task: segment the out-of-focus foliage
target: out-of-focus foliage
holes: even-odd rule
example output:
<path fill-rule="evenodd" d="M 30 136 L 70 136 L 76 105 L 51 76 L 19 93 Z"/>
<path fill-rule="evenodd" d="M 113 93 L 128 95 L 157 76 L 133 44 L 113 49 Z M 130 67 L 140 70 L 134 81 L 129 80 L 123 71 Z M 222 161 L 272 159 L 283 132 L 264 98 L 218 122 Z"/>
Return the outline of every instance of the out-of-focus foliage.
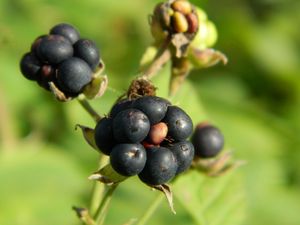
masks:
<path fill-rule="evenodd" d="M 191 207 L 180 197 L 175 198 L 176 216 L 171 214 L 165 201 L 161 206 L 149 224 L 195 224 L 198 218 L 202 218 L 202 224 L 296 225 L 300 224 L 300 137 L 300 31 L 299 27 L 300 15 L 300 2 L 296 0 L 209 0 L 193 0 L 195 4 L 206 10 L 210 18 L 217 26 L 219 39 L 216 48 L 228 55 L 229 63 L 226 67 L 220 66 L 204 70 L 194 71 L 189 77 L 185 93 L 183 89 L 181 98 L 175 98 L 173 102 L 182 105 L 193 117 L 194 121 L 208 119 L 220 127 L 225 136 L 227 149 L 232 149 L 236 157 L 246 160 L 248 164 L 235 171 L 239 176 L 216 178 L 201 177 L 204 192 L 199 193 L 199 213 L 202 213 L 205 202 L 210 196 L 203 195 L 218 192 L 218 185 L 224 184 L 223 192 L 210 200 L 210 210 L 199 216 L 196 208 Z M 29 50 L 31 42 L 39 35 L 47 32 L 54 24 L 64 21 L 75 25 L 80 31 L 82 36 L 94 39 L 101 49 L 102 57 L 106 64 L 106 71 L 110 79 L 109 90 L 102 98 L 91 102 L 101 114 L 107 113 L 112 103 L 126 88 L 132 79 L 137 75 L 139 60 L 151 39 L 147 18 L 158 1 L 144 0 L 105 1 L 53 0 L 1 0 L 0 5 L 0 192 L 0 224 L 10 225 L 67 224 L 76 224 L 77 220 L 71 209 L 72 204 L 87 205 L 92 184 L 86 177 L 93 171 L 97 170 L 98 154 L 85 144 L 80 132 L 73 129 L 76 123 L 94 126 L 93 121 L 75 101 L 63 104 L 55 101 L 53 96 L 41 89 L 35 84 L 24 79 L 19 72 L 19 60 L 23 53 Z M 156 195 L 134 177 L 122 184 L 112 202 L 112 208 L 108 215 L 108 224 L 121 224 L 142 215 Z M 160 87 L 159 93 L 166 96 L 167 90 L 161 78 L 156 78 L 156 84 Z M 215 184 L 217 188 L 210 191 L 204 187 Z M 234 198 L 228 198 L 233 191 L 239 190 Z M 167 76 L 167 69 L 163 69 L 159 76 Z M 177 183 L 183 182 L 191 177 L 181 177 Z M 240 212 L 236 206 L 243 208 L 245 203 L 248 207 Z M 239 198 L 240 193 L 244 193 L 247 199 Z M 175 193 L 181 191 L 176 182 Z M 202 187 L 201 183 L 194 184 Z M 233 222 L 227 222 L 234 218 Z"/>

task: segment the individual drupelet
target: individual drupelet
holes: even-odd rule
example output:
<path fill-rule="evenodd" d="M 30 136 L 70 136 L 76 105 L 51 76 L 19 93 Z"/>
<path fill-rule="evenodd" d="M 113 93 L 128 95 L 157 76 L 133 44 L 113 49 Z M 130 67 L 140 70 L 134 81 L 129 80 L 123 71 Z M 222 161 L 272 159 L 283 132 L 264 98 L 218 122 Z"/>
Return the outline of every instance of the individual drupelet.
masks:
<path fill-rule="evenodd" d="M 60 23 L 62 24 L 58 24 L 51 28 L 50 33 L 50 34 L 59 35 L 64 37 L 68 39 L 71 43 L 72 44 L 74 44 L 79 40 L 80 36 L 79 31 L 73 26 L 69 24 L 65 23 Z"/>
<path fill-rule="evenodd" d="M 81 92 L 85 85 L 86 85 L 91 82 L 92 78 L 92 71 L 86 62 L 81 59 L 75 57 L 71 57 L 66 60 L 62 63 L 59 66 L 57 70 L 57 81 L 60 89 L 65 93 L 72 95 L 77 95 Z"/>
<path fill-rule="evenodd" d="M 93 71 L 95 71 L 99 64 L 99 63 L 100 58 L 99 51 L 96 45 L 93 41 L 86 39 L 79 39 L 74 45 L 74 56 L 82 59 L 90 66 Z"/>
<path fill-rule="evenodd" d="M 110 155 L 111 152 L 113 147 L 116 145 L 116 142 L 113 136 L 112 123 L 112 119 L 110 118 L 105 117 L 98 121 L 98 122 L 95 128 L 95 140 L 96 144 L 100 151 L 106 155 Z"/>
<path fill-rule="evenodd" d="M 170 104 L 170 102 L 162 98 L 155 96 L 145 96 L 139 98 L 135 100 L 132 106 L 132 107 L 140 110 L 144 112 L 148 117 L 151 124 L 152 125 L 157 123 L 161 121 L 165 116 L 167 111 Z"/>
<path fill-rule="evenodd" d="M 111 165 L 115 171 L 122 175 L 127 176 L 131 176 L 139 174 L 143 169 L 145 165 L 147 157 L 145 148 L 140 144 L 135 144 L 129 143 L 131 144 L 119 144 L 114 147 L 110 155 L 110 161 Z"/>
<path fill-rule="evenodd" d="M 126 110 L 119 112 L 116 116 L 113 121 L 113 130 L 114 138 L 120 143 L 138 143 L 144 140 L 146 137 L 150 129 L 150 123 L 148 118 L 142 111 L 135 109 L 126 109 Z"/>
<path fill-rule="evenodd" d="M 192 134 L 193 128 L 193 124 L 191 119 L 187 114 L 187 113 L 177 106 L 169 106 L 166 115 L 163 120 L 167 125 L 168 127 L 168 136 L 172 139 L 176 141 L 181 141 L 186 139 Z"/>
<path fill-rule="evenodd" d="M 179 142 L 172 144 L 168 147 L 174 155 L 177 161 L 178 165 L 177 172 L 176 170 L 176 175 L 185 171 L 189 168 L 191 164 L 194 157 L 194 148 L 193 144 L 189 141 L 182 141 L 180 142 Z"/>
<path fill-rule="evenodd" d="M 201 158 L 208 158 L 215 157 L 222 149 L 224 145 L 224 137 L 220 130 L 216 127 L 212 125 L 204 123 L 199 123 L 196 127 L 192 137 L 192 142 L 194 146 L 195 150 L 195 155 Z"/>
<path fill-rule="evenodd" d="M 38 59 L 34 54 L 30 53 L 25 53 L 20 62 L 20 69 L 25 78 L 29 79 L 30 80 L 37 80 L 39 75 L 40 70 L 42 65 Z"/>
<path fill-rule="evenodd" d="M 38 57 L 43 63 L 52 64 L 58 64 L 67 59 L 73 56 L 73 47 L 69 40 L 62 36 L 58 35 L 48 35 L 44 37 L 43 37 L 40 42 L 38 46 L 37 45 L 36 53 Z"/>
<path fill-rule="evenodd" d="M 147 153 L 147 159 L 146 164 L 144 168 L 140 174 L 138 175 L 141 180 L 146 183 L 150 185 L 158 185 L 163 184 L 173 179 L 176 173 L 178 165 L 177 166 L 177 161 L 174 155 L 168 148 L 160 147 L 154 147 L 146 149 Z"/>

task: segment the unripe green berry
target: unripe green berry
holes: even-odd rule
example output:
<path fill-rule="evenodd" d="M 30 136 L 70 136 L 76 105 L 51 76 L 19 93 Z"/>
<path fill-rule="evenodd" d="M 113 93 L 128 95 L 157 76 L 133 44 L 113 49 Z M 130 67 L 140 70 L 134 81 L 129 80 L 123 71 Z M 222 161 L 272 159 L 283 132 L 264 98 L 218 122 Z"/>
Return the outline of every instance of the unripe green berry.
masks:
<path fill-rule="evenodd" d="M 218 37 L 217 30 L 215 24 L 210 21 L 207 21 L 206 24 L 207 30 L 207 34 L 208 34 L 205 40 L 206 46 L 209 47 L 213 46 L 216 42 Z"/>
<path fill-rule="evenodd" d="M 199 22 L 206 21 L 208 19 L 207 16 L 206 12 L 202 9 L 198 7 L 196 7 L 196 13 L 198 17 Z"/>
<path fill-rule="evenodd" d="M 207 49 L 205 48 L 211 47 L 216 43 L 217 39 L 217 30 L 215 26 L 211 21 L 207 20 L 199 23 L 199 29 L 191 44 L 194 47 L 200 50 Z"/>

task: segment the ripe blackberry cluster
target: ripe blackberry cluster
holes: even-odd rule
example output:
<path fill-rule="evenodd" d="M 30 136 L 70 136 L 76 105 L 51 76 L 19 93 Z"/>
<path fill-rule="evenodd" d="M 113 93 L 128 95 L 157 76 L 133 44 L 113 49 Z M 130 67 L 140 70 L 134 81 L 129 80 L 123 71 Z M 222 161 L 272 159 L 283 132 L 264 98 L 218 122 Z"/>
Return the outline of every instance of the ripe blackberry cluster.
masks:
<path fill-rule="evenodd" d="M 62 23 L 55 26 L 50 30 L 49 34 L 40 36 L 35 40 L 31 46 L 31 50 L 23 56 L 20 62 L 20 68 L 22 73 L 27 79 L 35 81 L 42 87 L 49 91 L 50 89 L 49 82 L 53 82 L 57 88 L 67 96 L 74 97 L 81 93 L 84 87 L 91 82 L 93 74 L 98 67 L 100 58 L 99 51 L 94 42 L 88 39 L 81 39 L 78 31 L 72 26 L 68 24 Z"/>
<path fill-rule="evenodd" d="M 192 134 L 193 126 L 191 119 L 181 108 L 174 106 L 168 101 L 162 98 L 154 96 L 144 96 L 133 100 L 125 99 L 120 101 L 113 106 L 108 116 L 100 120 L 97 124 L 95 130 L 95 140 L 98 147 L 103 153 L 110 156 L 110 163 L 114 170 L 120 174 L 126 176 L 138 175 L 141 180 L 150 185 L 157 185 L 165 183 L 172 179 L 178 174 L 189 168 L 194 156 L 194 148 L 190 141 L 185 140 Z"/>

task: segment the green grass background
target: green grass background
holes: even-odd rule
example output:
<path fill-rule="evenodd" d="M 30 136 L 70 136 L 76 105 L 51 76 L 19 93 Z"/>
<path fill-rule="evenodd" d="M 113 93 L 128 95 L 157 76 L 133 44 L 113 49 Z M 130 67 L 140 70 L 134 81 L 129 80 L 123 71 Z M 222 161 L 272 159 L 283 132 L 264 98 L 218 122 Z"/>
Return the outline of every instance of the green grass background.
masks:
<path fill-rule="evenodd" d="M 225 136 L 227 149 L 233 150 L 236 158 L 243 159 L 249 163 L 232 173 L 220 178 L 209 178 L 197 173 L 182 176 L 174 186 L 176 215 L 171 214 L 166 202 L 162 203 L 148 224 L 201 224 L 288 225 L 300 224 L 300 68 L 300 2 L 296 0 L 193 0 L 195 4 L 205 9 L 218 28 L 219 38 L 216 48 L 228 56 L 229 62 L 226 67 L 220 65 L 210 69 L 195 71 L 190 75 L 186 84 L 173 100 L 191 114 L 195 123 L 207 118 L 221 128 Z M 56 225 L 81 224 L 71 210 L 71 205 L 88 206 L 92 182 L 86 179 L 97 168 L 98 154 L 85 143 L 79 131 L 73 130 L 76 123 L 94 127 L 93 121 L 76 101 L 61 103 L 54 100 L 53 96 L 41 89 L 34 83 L 24 79 L 19 70 L 19 61 L 22 55 L 28 51 L 33 40 L 39 35 L 47 33 L 50 27 L 60 22 L 67 22 L 77 26 L 82 36 L 95 40 L 100 48 L 110 82 L 110 89 L 103 97 L 92 102 L 99 113 L 106 114 L 118 95 L 124 92 L 132 79 L 137 75 L 139 60 L 147 46 L 152 42 L 147 19 L 157 1 L 151 0 L 130 0 L 116 1 L 94 0 L 81 1 L 77 0 L 0 0 L 0 225 Z M 140 218 L 157 195 L 135 178 L 128 180 L 117 190 L 108 215 L 107 225 L 124 224 L 132 218 Z M 161 95 L 166 95 L 168 70 L 166 67 L 155 80 Z"/>

